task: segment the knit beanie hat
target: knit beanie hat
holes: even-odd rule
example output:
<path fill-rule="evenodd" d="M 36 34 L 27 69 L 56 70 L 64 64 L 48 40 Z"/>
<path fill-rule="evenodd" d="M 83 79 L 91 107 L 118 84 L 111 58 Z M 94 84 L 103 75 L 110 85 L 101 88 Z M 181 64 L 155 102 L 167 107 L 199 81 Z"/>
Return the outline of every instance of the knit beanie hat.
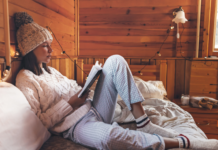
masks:
<path fill-rule="evenodd" d="M 53 38 L 49 31 L 45 28 L 41 27 L 41 26 L 34 22 L 31 16 L 25 12 L 17 12 L 19 13 L 15 13 L 14 16 L 15 24 L 17 32 L 16 33 L 18 45 L 18 47 L 20 50 L 23 56 L 24 56 L 33 50 L 38 46 L 44 42 L 48 40 L 53 40 Z"/>

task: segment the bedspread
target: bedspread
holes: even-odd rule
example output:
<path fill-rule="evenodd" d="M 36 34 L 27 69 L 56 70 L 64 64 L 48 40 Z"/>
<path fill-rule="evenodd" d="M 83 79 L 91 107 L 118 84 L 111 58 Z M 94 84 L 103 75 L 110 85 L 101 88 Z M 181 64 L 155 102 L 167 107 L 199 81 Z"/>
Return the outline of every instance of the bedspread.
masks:
<path fill-rule="evenodd" d="M 162 127 L 174 130 L 189 137 L 190 138 L 207 139 L 207 137 L 203 131 L 196 125 L 194 120 L 192 116 L 188 112 L 184 110 L 173 102 L 163 100 L 154 98 L 149 98 L 151 99 L 146 99 L 143 103 L 143 107 L 146 113 L 150 119 L 152 123 L 156 124 Z M 134 121 L 134 118 L 132 114 L 125 105 L 126 104 L 122 101 L 118 101 L 116 107 L 114 116 L 113 121 L 115 121 L 119 123 L 125 123 Z"/>

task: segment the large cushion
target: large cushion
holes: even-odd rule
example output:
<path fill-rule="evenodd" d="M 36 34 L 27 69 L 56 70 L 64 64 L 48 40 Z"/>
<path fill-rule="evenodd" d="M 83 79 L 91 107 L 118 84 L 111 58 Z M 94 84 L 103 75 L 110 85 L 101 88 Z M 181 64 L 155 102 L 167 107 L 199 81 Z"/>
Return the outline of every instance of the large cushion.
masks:
<path fill-rule="evenodd" d="M 22 92 L 15 86 L 9 83 L 4 82 L 0 82 L 0 149 L 3 150 L 39 150 L 42 145 L 50 136 L 50 134 L 47 129 L 46 129 L 38 118 L 31 109 L 31 108 L 28 102 Z"/>

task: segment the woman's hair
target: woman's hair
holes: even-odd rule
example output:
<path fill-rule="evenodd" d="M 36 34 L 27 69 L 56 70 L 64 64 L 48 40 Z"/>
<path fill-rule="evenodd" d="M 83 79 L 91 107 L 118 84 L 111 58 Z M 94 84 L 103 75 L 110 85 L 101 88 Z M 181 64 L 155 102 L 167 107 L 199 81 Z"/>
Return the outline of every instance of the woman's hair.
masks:
<path fill-rule="evenodd" d="M 42 70 L 40 66 L 38 65 L 36 56 L 35 55 L 32 50 L 31 52 L 30 52 L 23 57 L 22 62 L 22 66 L 23 68 L 31 71 L 35 74 L 37 75 L 41 75 L 42 74 Z M 47 66 L 46 63 L 42 63 L 42 67 L 49 73 L 51 74 L 50 70 Z"/>

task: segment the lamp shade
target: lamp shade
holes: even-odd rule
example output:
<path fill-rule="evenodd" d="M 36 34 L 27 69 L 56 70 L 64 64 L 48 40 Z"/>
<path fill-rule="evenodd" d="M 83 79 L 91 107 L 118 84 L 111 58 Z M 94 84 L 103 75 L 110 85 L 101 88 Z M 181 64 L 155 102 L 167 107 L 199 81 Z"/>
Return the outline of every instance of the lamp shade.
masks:
<path fill-rule="evenodd" d="M 176 16 L 172 21 L 176 23 L 186 23 L 184 22 L 188 21 L 185 17 L 185 12 L 181 10 L 181 11 L 176 12 Z"/>

